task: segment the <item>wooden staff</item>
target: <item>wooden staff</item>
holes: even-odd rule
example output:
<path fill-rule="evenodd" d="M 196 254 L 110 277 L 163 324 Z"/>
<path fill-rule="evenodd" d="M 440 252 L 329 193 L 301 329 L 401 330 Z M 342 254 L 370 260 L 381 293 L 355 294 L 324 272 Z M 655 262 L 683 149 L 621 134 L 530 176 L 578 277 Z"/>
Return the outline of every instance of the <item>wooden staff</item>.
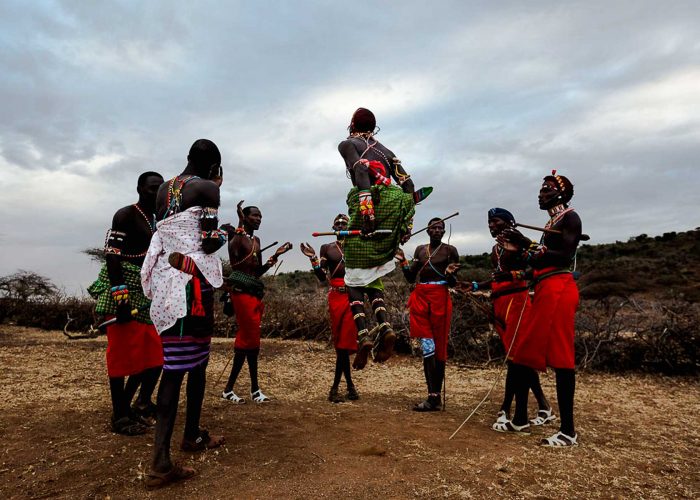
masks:
<path fill-rule="evenodd" d="M 261 249 L 260 252 L 261 253 L 270 248 L 278 244 L 278 241 L 276 241 Z"/>
<path fill-rule="evenodd" d="M 514 226 L 519 227 L 523 227 L 529 229 L 547 233 L 554 234 L 562 234 L 561 230 L 552 229 L 539 227 L 521 223 L 514 222 Z M 590 240 L 590 236 L 586 234 L 581 234 L 580 239 L 582 241 L 586 241 Z"/>
<path fill-rule="evenodd" d="M 454 213 L 448 216 L 432 222 L 432 223 L 425 227 L 417 231 L 411 233 L 411 237 L 430 228 L 431 226 L 440 222 L 444 222 L 444 221 L 459 215 L 459 211 Z"/>
<path fill-rule="evenodd" d="M 362 235 L 362 230 L 339 230 L 341 231 L 319 232 L 313 232 L 312 235 L 313 237 L 326 236 L 358 236 Z M 366 236 L 370 236 L 376 234 L 391 234 L 393 231 L 389 229 L 378 229 Z"/>

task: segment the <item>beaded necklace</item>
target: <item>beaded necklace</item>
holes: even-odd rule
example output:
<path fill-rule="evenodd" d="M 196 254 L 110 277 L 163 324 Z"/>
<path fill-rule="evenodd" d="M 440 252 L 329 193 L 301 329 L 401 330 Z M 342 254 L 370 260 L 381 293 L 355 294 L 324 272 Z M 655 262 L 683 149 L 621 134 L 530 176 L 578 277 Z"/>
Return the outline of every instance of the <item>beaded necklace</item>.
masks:
<path fill-rule="evenodd" d="M 151 222 L 138 204 L 133 204 L 132 207 L 136 208 L 136 209 L 145 221 L 148 226 L 150 230 L 152 235 L 155 233 L 155 214 L 153 217 L 153 222 Z M 119 256 L 127 258 L 140 258 L 145 257 L 148 251 L 148 248 L 141 253 L 137 254 L 132 254 L 120 253 Z"/>

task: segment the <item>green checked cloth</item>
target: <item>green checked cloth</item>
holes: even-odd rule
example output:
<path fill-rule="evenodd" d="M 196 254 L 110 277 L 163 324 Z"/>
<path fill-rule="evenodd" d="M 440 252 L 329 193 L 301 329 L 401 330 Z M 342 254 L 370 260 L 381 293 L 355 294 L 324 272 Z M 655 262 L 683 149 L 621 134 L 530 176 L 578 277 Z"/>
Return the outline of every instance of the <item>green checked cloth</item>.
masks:
<path fill-rule="evenodd" d="M 415 211 L 415 206 L 412 194 L 404 193 L 401 188 L 392 184 L 391 186 L 377 185 L 371 187 L 375 213 L 376 229 L 392 230 L 391 234 L 375 235 L 369 238 L 355 236 L 347 238 L 344 246 L 346 268 L 370 268 L 382 265 L 392 260 L 399 245 L 401 235 L 407 232 Z M 362 217 L 359 210 L 358 187 L 353 187 L 348 194 L 347 202 L 350 218 L 348 230 L 362 229 Z"/>
<path fill-rule="evenodd" d="M 132 308 L 138 308 L 139 312 L 133 318 L 141 323 L 152 324 L 149 313 L 150 306 L 150 302 L 145 296 L 142 289 L 140 273 L 141 268 L 129 262 L 122 261 L 121 263 L 125 284 L 129 291 L 129 300 Z M 112 298 L 111 291 L 111 284 L 108 276 L 106 263 L 101 269 L 97 279 L 93 284 L 88 287 L 87 291 L 97 302 L 95 310 L 97 314 L 108 315 L 116 315 L 116 304 Z"/>
<path fill-rule="evenodd" d="M 249 274 L 240 271 L 234 270 L 225 280 L 234 290 L 254 296 L 260 299 L 262 299 L 264 295 L 264 283 L 259 279 Z"/>

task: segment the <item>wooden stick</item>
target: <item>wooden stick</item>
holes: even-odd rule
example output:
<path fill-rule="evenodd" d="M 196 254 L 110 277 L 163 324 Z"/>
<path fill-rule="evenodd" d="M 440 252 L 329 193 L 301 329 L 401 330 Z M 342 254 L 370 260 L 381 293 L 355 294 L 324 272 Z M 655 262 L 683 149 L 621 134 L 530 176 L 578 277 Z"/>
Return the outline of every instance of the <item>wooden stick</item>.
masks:
<path fill-rule="evenodd" d="M 515 222 L 513 226 L 519 227 L 523 227 L 529 229 L 547 233 L 554 234 L 562 234 L 562 231 L 560 230 L 545 228 L 540 227 L 521 223 Z M 581 234 L 580 239 L 582 241 L 586 241 L 590 240 L 590 236 L 586 234 Z"/>
<path fill-rule="evenodd" d="M 270 248 L 278 244 L 278 241 L 276 241 L 261 249 L 260 252 L 261 253 Z"/>
<path fill-rule="evenodd" d="M 417 231 L 411 233 L 411 237 L 421 232 L 425 231 L 433 225 L 444 221 L 459 215 L 459 211 L 454 213 L 448 216 L 432 222 L 432 223 L 425 227 Z"/>
<path fill-rule="evenodd" d="M 316 232 L 312 233 L 312 237 L 327 236 L 358 236 L 362 235 L 361 230 L 342 230 L 340 231 L 320 232 Z M 393 231 L 389 229 L 378 229 L 368 235 L 369 236 L 376 234 L 391 234 Z"/>

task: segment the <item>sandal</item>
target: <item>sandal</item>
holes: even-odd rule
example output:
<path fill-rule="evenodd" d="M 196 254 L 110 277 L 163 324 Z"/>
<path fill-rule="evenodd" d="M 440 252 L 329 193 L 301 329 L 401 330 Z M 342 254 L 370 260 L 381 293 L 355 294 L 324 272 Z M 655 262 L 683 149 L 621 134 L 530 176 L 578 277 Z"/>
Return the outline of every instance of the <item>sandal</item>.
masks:
<path fill-rule="evenodd" d="M 506 413 L 506 412 L 502 410 L 498 412 L 496 421 L 494 424 L 504 424 L 508 422 L 509 422 L 509 417 Z"/>
<path fill-rule="evenodd" d="M 439 399 L 436 401 L 431 399 L 433 398 L 429 397 L 427 399 L 413 406 L 413 411 L 420 412 L 427 412 L 438 411 L 441 409 L 441 405 Z"/>
<path fill-rule="evenodd" d="M 144 434 L 149 430 L 146 426 L 134 420 L 127 416 L 128 417 L 123 417 L 115 421 L 114 419 L 112 422 L 112 432 L 122 435 L 129 436 L 135 436 Z"/>
<path fill-rule="evenodd" d="M 373 343 L 369 338 L 365 337 L 359 343 L 358 350 L 354 358 L 352 365 L 354 369 L 359 370 L 363 369 L 367 365 L 368 358 L 373 349 Z"/>
<path fill-rule="evenodd" d="M 270 399 L 259 389 L 253 393 L 251 393 L 251 398 L 255 403 L 259 404 L 266 403 L 270 402 Z"/>
<path fill-rule="evenodd" d="M 352 385 L 347 387 L 347 391 L 346 396 L 348 400 L 353 401 L 359 400 L 359 395 L 354 385 Z"/>
<path fill-rule="evenodd" d="M 373 362 L 382 363 L 388 360 L 392 356 L 395 342 L 397 337 L 393 330 L 389 326 L 382 335 L 381 333 L 377 338 L 374 348 L 372 352 Z"/>
<path fill-rule="evenodd" d="M 538 410 L 537 416 L 529 421 L 531 425 L 536 426 L 541 426 L 552 421 L 556 420 L 557 417 L 554 415 L 551 408 L 547 410 Z"/>
<path fill-rule="evenodd" d="M 577 439 L 577 434 L 572 437 L 565 434 L 561 432 L 557 432 L 557 433 L 547 438 L 543 438 L 540 442 L 540 446 L 555 447 L 559 448 L 563 447 L 567 447 L 578 446 Z"/>
<path fill-rule="evenodd" d="M 145 407 L 141 407 L 134 404 L 131 407 L 131 419 L 146 426 L 151 427 L 155 425 L 156 421 L 156 417 L 157 409 L 156 405 L 151 402 L 147 405 Z"/>
<path fill-rule="evenodd" d="M 193 469 L 175 464 L 168 472 L 160 473 L 152 471 L 147 474 L 145 480 L 145 485 L 147 489 L 157 489 L 179 481 L 188 479 L 194 476 L 197 472 Z"/>
<path fill-rule="evenodd" d="M 221 398 L 225 400 L 229 401 L 235 404 L 245 404 L 245 399 L 235 394 L 233 390 L 229 392 L 223 391 L 222 394 Z"/>
<path fill-rule="evenodd" d="M 341 403 L 345 401 L 345 400 L 342 395 L 339 395 L 338 391 L 338 387 L 332 387 L 330 390 L 328 397 L 328 401 L 329 401 L 333 403 Z"/>
<path fill-rule="evenodd" d="M 529 423 L 521 426 L 516 425 L 511 422 L 513 421 L 506 421 L 505 423 L 501 423 L 497 422 L 492 425 L 492 429 L 495 431 L 505 433 L 511 433 L 521 435 L 531 435 L 530 425 Z"/>
<path fill-rule="evenodd" d="M 210 436 L 207 430 L 200 430 L 199 436 L 194 440 L 189 440 L 184 437 L 181 446 L 181 450 L 188 452 L 196 452 L 219 447 L 225 443 L 225 436 Z"/>

